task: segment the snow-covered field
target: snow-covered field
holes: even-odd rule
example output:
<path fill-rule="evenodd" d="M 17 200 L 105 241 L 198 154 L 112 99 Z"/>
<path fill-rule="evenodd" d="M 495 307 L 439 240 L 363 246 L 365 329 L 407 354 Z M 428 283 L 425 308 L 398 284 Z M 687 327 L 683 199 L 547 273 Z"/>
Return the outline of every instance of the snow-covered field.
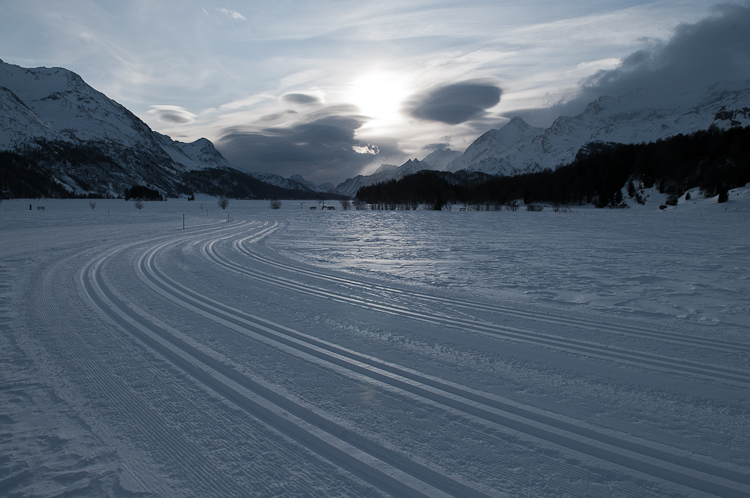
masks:
<path fill-rule="evenodd" d="M 285 201 L 281 210 L 270 210 L 267 202 L 233 201 L 225 212 L 212 199 L 147 203 L 142 211 L 122 200 L 76 201 L 4 201 L 0 206 L 0 496 L 218 496 L 572 496 L 750 496 L 750 193 L 740 188 L 722 205 L 696 196 L 662 212 L 656 204 L 625 210 L 575 209 L 571 212 L 396 212 L 308 210 L 312 203 Z"/>

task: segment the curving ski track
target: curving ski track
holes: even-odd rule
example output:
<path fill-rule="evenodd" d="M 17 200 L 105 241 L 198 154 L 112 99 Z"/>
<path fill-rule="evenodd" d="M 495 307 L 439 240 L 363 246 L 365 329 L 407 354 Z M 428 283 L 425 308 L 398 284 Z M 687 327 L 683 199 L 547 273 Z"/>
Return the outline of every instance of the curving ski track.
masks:
<path fill-rule="evenodd" d="M 637 365 L 646 368 L 683 375 L 688 374 L 750 388 L 750 371 L 709 364 L 692 362 L 633 350 L 617 349 L 600 344 L 580 341 L 526 329 L 435 314 L 428 314 L 386 302 L 354 297 L 331 289 L 299 283 L 292 278 L 287 278 L 231 262 L 216 251 L 215 240 L 203 244 L 202 251 L 207 258 L 222 267 L 238 274 L 289 290 L 403 317 L 447 327 L 455 327 L 464 331 L 489 335 L 507 340 L 526 343 L 620 363 Z M 244 247 L 252 238 L 235 240 L 232 246 L 243 254 L 266 265 L 293 273 L 309 275 L 336 284 L 404 294 L 399 290 L 383 286 L 373 286 L 309 270 L 286 265 L 261 257 Z M 575 321 L 568 319 L 526 314 L 524 318 L 552 323 L 594 328 L 612 332 L 633 333 L 633 328 L 619 327 L 587 321 Z M 750 348 L 743 345 L 726 342 L 691 340 L 687 338 L 684 342 L 713 349 L 750 352 Z M 435 297 L 433 301 L 446 305 L 456 306 L 461 308 L 487 310 L 489 306 L 457 300 L 451 300 Z M 668 342 L 675 341 L 671 334 L 640 330 L 641 334 L 664 339 Z M 407 296 L 429 301 L 429 296 L 414 292 Z M 497 311 L 508 314 L 507 308 L 499 307 Z"/>
<path fill-rule="evenodd" d="M 253 338 L 307 362 L 395 390 L 415 400 L 539 443 L 554 446 L 657 481 L 669 481 L 684 491 L 729 497 L 750 496 L 750 473 L 729 465 L 693 457 L 685 452 L 612 431 L 605 431 L 585 423 L 528 406 L 357 352 L 225 304 L 178 282 L 160 268 L 158 256 L 168 248 L 199 243 L 203 256 L 223 270 L 282 289 L 398 317 L 552 349 L 680 375 L 691 374 L 711 381 L 746 387 L 750 384 L 750 371 L 682 360 L 630 349 L 626 350 L 460 316 L 451 309 L 489 311 L 569 326 L 590 327 L 613 333 L 655 337 L 668 342 L 678 339 L 667 333 L 560 317 L 533 315 L 517 310 L 443 298 L 413 291 L 407 296 L 422 302 L 444 305 L 439 314 L 395 304 L 371 294 L 366 297 L 347 292 L 348 288 L 392 294 L 408 292 L 397 288 L 359 282 L 346 277 L 283 263 L 252 250 L 252 245 L 277 229 L 277 224 L 239 223 L 219 228 L 197 230 L 186 235 L 164 237 L 119 246 L 89 261 L 80 272 L 80 283 L 87 298 L 112 324 L 164 359 L 170 365 L 231 404 L 322 458 L 383 492 L 396 496 L 486 496 L 495 494 L 483 486 L 432 468 L 345 426 L 303 402 L 278 392 L 267 382 L 240 371 L 203 344 L 199 344 L 160 322 L 141 306 L 123 298 L 105 275 L 104 266 L 114 258 L 122 258 L 125 252 L 136 250 L 133 267 L 139 280 L 159 297 L 237 334 Z M 197 473 L 207 487 L 227 495 L 242 495 L 244 491 L 229 480 L 218 478 L 206 462 L 196 458 L 193 450 L 133 401 L 130 405 L 158 439 Z M 217 249 L 220 242 L 231 241 L 233 250 L 247 259 L 248 265 L 235 262 Z M 695 347 L 736 348 L 742 345 L 704 341 L 696 337 L 690 341 Z M 126 400 L 129 394 L 112 382 L 100 388 Z M 299 282 L 294 274 L 312 277 L 319 285 Z"/>

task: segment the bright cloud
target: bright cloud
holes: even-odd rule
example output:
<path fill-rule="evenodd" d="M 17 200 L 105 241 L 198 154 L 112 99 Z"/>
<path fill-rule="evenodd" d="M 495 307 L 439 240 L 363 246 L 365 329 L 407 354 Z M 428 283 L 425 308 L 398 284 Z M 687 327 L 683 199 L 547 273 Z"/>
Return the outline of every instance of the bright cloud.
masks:
<path fill-rule="evenodd" d="M 377 155 L 379 152 L 378 146 L 369 144 L 364 146 L 360 145 L 355 145 L 351 148 L 357 153 L 360 154 L 366 154 Z"/>
<path fill-rule="evenodd" d="M 217 8 L 216 10 L 221 13 L 225 15 L 229 16 L 234 19 L 246 21 L 248 19 L 238 12 L 230 10 L 223 8 Z"/>

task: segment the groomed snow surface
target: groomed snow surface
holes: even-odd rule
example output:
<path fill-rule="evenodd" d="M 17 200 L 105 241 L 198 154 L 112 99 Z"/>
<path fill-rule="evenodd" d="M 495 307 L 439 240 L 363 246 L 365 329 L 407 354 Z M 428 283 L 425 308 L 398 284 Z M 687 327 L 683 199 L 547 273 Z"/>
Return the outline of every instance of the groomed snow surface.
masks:
<path fill-rule="evenodd" d="M 146 202 L 142 211 L 122 200 L 97 200 L 95 210 L 84 200 L 7 200 L 0 204 L 0 491 L 1 497 L 112 496 L 228 497 L 233 496 L 619 497 L 750 496 L 750 195 L 738 188 L 724 205 L 695 194 L 663 212 L 654 204 L 627 210 L 573 208 L 572 212 L 390 212 L 307 209 L 318 203 L 285 201 L 279 211 L 260 201 L 232 201 L 225 212 L 211 199 Z"/>

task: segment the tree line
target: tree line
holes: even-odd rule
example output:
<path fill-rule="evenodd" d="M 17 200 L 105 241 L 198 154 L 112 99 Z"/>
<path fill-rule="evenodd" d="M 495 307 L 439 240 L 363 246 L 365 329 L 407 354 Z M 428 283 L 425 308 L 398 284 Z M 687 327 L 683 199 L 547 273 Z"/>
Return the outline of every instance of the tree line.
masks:
<path fill-rule="evenodd" d="M 622 190 L 625 186 L 632 197 L 639 199 L 633 182 L 641 184 L 646 188 L 657 187 L 660 192 L 670 194 L 676 198 L 689 189 L 699 187 L 706 197 L 724 194 L 729 189 L 738 187 L 750 182 L 750 127 L 723 129 L 712 127 L 707 130 L 641 144 L 590 143 L 582 148 L 571 163 L 556 169 L 513 176 L 489 176 L 479 183 L 475 176 L 471 182 L 465 171 L 462 175 L 446 172 L 422 171 L 399 180 L 363 187 L 357 192 L 357 200 L 388 208 L 424 205 L 438 210 L 451 203 L 500 206 L 521 199 L 527 204 L 538 203 L 550 203 L 556 205 L 594 204 L 598 207 L 619 206 L 623 201 Z"/>

